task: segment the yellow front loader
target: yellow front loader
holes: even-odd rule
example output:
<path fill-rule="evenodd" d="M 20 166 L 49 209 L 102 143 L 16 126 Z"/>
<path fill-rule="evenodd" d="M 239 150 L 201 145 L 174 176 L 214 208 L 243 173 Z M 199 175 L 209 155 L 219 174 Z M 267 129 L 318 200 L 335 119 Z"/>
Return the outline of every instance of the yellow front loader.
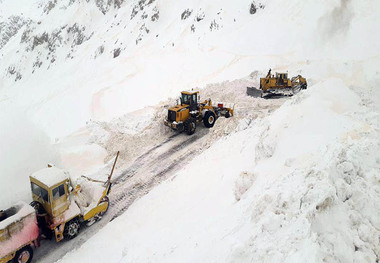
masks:
<path fill-rule="evenodd" d="M 228 118 L 233 116 L 234 111 L 230 108 L 224 107 L 222 103 L 215 106 L 212 105 L 211 99 L 199 102 L 199 91 L 184 91 L 181 92 L 180 103 L 173 107 L 169 108 L 167 117 L 164 121 L 165 125 L 181 132 L 184 131 L 189 135 L 193 134 L 195 132 L 197 123 L 203 122 L 206 128 L 210 128 L 214 126 L 215 122 L 218 118 L 222 116 Z"/>

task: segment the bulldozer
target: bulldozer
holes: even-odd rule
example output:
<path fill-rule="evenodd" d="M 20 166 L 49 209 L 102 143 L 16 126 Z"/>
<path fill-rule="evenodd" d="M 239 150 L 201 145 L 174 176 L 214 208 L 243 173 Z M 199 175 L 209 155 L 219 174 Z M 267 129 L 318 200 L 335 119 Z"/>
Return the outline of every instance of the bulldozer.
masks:
<path fill-rule="evenodd" d="M 168 109 L 168 117 L 164 120 L 164 124 L 169 127 L 180 132 L 185 132 L 189 135 L 194 134 L 196 129 L 197 124 L 203 121 L 205 127 L 209 128 L 213 127 L 217 118 L 222 117 L 228 118 L 233 116 L 234 110 L 230 108 L 226 107 L 222 104 L 218 102 L 217 106 L 212 105 L 211 98 L 200 103 L 199 91 L 181 91 L 180 103 L 177 102 L 177 105 Z"/>
<path fill-rule="evenodd" d="M 260 89 L 253 87 L 247 87 L 247 95 L 255 97 L 265 97 L 273 95 L 291 96 L 297 93 L 302 90 L 307 88 L 307 80 L 300 75 L 295 76 L 290 79 L 288 77 L 288 73 L 279 73 L 271 74 L 271 70 L 270 68 L 265 78 L 260 78 Z"/>
<path fill-rule="evenodd" d="M 307 84 L 306 79 L 299 75 L 294 77 L 290 79 L 288 77 L 288 73 L 275 73 L 275 75 L 271 74 L 271 68 L 267 74 L 265 78 L 260 78 L 260 89 L 262 92 L 262 96 L 269 94 L 289 95 L 293 95 L 297 93 L 301 90 L 307 88 Z"/>

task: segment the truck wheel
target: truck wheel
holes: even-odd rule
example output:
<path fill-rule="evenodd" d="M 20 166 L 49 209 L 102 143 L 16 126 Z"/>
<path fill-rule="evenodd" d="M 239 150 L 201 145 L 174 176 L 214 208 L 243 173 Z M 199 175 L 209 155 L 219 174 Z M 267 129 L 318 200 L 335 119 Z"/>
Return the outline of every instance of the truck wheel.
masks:
<path fill-rule="evenodd" d="M 230 112 L 228 112 L 225 114 L 225 118 L 230 118 L 231 117 Z"/>
<path fill-rule="evenodd" d="M 203 120 L 205 127 L 210 128 L 214 126 L 216 118 L 214 112 L 210 111 L 207 111 L 204 116 Z"/>
<path fill-rule="evenodd" d="M 77 219 L 72 219 L 72 220 L 66 223 L 63 235 L 64 235 L 65 238 L 70 239 L 71 239 L 77 236 L 79 232 L 80 225 Z"/>
<path fill-rule="evenodd" d="M 33 249 L 28 245 L 19 250 L 16 254 L 13 260 L 14 263 L 29 263 L 32 261 L 33 255 Z"/>
<path fill-rule="evenodd" d="M 195 133 L 196 127 L 196 123 L 195 119 L 191 118 L 187 119 L 189 120 L 186 120 L 184 127 L 185 125 L 185 130 L 189 136 L 190 135 L 191 135 Z"/>

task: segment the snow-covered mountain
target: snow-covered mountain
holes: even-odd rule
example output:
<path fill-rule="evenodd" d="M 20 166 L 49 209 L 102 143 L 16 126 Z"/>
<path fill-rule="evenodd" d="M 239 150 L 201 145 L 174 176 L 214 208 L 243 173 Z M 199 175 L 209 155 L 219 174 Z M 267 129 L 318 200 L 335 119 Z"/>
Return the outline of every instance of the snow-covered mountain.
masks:
<path fill-rule="evenodd" d="M 0 155 L 2 161 L 0 169 L 0 204 L 5 206 L 19 199 L 29 200 L 28 175 L 51 161 L 77 175 L 84 173 L 102 178 L 116 149 L 122 151 L 118 174 L 121 179 L 129 171 L 134 170 L 125 187 L 115 188 L 114 196 L 127 190 L 143 189 L 126 207 L 116 202 L 109 212 L 118 218 L 83 237 L 91 237 L 88 242 L 75 241 L 70 249 L 64 247 L 57 253 L 43 255 L 47 250 L 36 251 L 39 263 L 55 261 L 74 248 L 78 249 L 65 256 L 61 262 L 71 262 L 80 258 L 85 262 L 347 262 L 379 262 L 380 210 L 379 108 L 380 28 L 379 14 L 380 4 L 373 0 L 358 1 L 266 0 L 213 1 L 199 0 L 180 1 L 168 0 L 1 0 L 0 5 Z M 219 120 L 216 126 L 195 139 L 172 141 L 167 138 L 174 133 L 161 125 L 167 106 L 173 104 L 180 90 L 201 87 L 201 96 L 234 104 L 236 115 L 229 120 Z M 257 85 L 258 80 L 270 67 L 274 71 L 288 71 L 291 76 L 301 74 L 308 79 L 308 90 L 293 97 L 273 101 L 246 97 L 245 87 Z M 164 145 L 150 155 L 158 163 L 139 163 L 140 158 L 154 146 Z M 175 143 L 187 145 L 168 158 L 164 150 Z M 154 179 L 159 168 L 166 171 L 162 179 Z"/>

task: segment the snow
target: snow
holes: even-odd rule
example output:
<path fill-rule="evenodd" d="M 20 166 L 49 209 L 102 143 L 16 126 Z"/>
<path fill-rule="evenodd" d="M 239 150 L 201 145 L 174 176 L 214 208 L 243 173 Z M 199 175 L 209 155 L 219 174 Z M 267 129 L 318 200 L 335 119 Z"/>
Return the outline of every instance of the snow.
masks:
<path fill-rule="evenodd" d="M 157 187 L 130 207 L 127 212 L 107 225 L 79 249 L 67 255 L 59 262 L 69 262 L 79 257 L 85 262 L 90 262 L 95 256 L 99 262 L 106 260 L 110 262 L 242 262 L 260 261 L 269 262 L 302 262 L 306 259 L 312 262 L 328 261 L 371 262 L 375 261 L 379 246 L 377 237 L 380 233 L 378 226 L 379 214 L 372 211 L 379 211 L 379 185 L 369 188 L 379 167 L 375 160 L 368 160 L 362 153 L 377 151 L 379 116 L 371 117 L 372 113 L 362 102 L 358 95 L 337 79 L 328 79 L 293 97 L 271 116 L 254 122 L 245 130 L 235 133 L 216 143 L 168 181 Z M 357 131 L 355 140 L 351 137 L 352 131 Z M 339 98 L 331 95 L 340 90 Z M 364 171 L 373 171 L 364 177 Z M 360 200 L 367 200 L 363 207 Z M 284 154 L 285 147 L 289 150 Z"/>
<path fill-rule="evenodd" d="M 10 109 L 4 109 L 0 114 L 0 157 L 1 161 L 0 170 L 0 189 L 1 195 L 0 202 L 0 206 L 4 207 L 12 205 L 15 201 L 22 200 L 29 203 L 31 198 L 29 175 L 34 172 L 42 168 L 47 166 L 47 163 L 53 163 L 59 165 L 58 153 L 51 144 L 49 137 L 36 125 L 28 118 L 26 117 L 26 113 L 21 110 L 14 111 Z"/>
<path fill-rule="evenodd" d="M 132 171 L 115 189 L 116 194 L 128 189 L 125 195 L 136 194 L 136 189 L 152 182 L 150 178 L 168 163 L 181 163 L 165 182 L 152 184 L 125 212 L 103 227 L 94 225 L 90 232 L 97 233 L 85 243 L 74 243 L 75 251 L 62 249 L 54 259 L 46 255 L 38 261 L 53 261 L 70 251 L 61 261 L 142 262 L 375 262 L 379 260 L 380 211 L 379 166 L 379 76 L 380 60 L 378 47 L 380 42 L 379 2 L 373 0 L 357 1 L 255 1 L 257 12 L 253 15 L 249 14 L 250 1 L 158 0 L 134 9 L 139 1 L 124 2 L 120 9 L 112 7 L 104 13 L 92 1 L 60 1 L 48 12 L 43 11 L 48 1 L 23 1 L 22 9 L 13 1 L 0 1 L 0 14 L 2 21 L 8 21 L 8 16 L 23 13 L 23 18 L 32 20 L 12 36 L 1 50 L 0 106 L 1 118 L 0 154 L 4 164 L 1 172 L 2 204 L 15 198 L 3 188 L 26 179 L 28 175 L 49 162 L 55 163 L 77 177 L 83 173 L 103 181 L 109 171 L 115 151 L 121 150 L 117 178 L 122 178 L 124 171 Z M 169 106 L 174 105 L 180 91 L 199 87 L 202 100 L 208 98 L 234 105 L 234 117 L 227 119 L 219 118 L 214 128 L 206 131 L 197 129 L 205 138 L 187 146 L 172 156 L 165 155 L 182 140 L 161 123 Z M 245 87 L 257 85 L 258 79 L 270 69 L 294 76 L 300 74 L 307 78 L 308 89 L 291 98 L 267 100 L 245 97 Z M 51 36 L 62 28 L 62 41 L 54 46 L 49 41 L 33 47 L 33 38 L 46 32 Z M 77 33 L 67 31 L 76 22 L 85 40 L 77 46 Z M 139 158 L 157 145 L 159 149 L 139 164 Z M 180 20 L 184 9 L 192 10 L 188 19 Z M 154 22 L 151 18 L 155 9 L 159 11 L 159 19 Z M 121 204 L 117 200 L 109 208 L 117 210 Z M 29 29 L 30 40 L 21 41 Z M 132 9 L 137 10 L 135 17 L 131 19 Z M 20 193 L 30 191 L 20 186 Z M 119 47 L 121 54 L 113 57 Z M 183 163 L 181 157 L 191 156 Z M 140 167 L 128 167 L 137 163 Z"/>
<path fill-rule="evenodd" d="M 80 190 L 74 198 L 79 206 L 82 215 L 84 215 L 97 206 L 101 199 L 105 190 L 104 183 L 95 182 L 89 181 L 90 180 L 83 178 L 79 178 L 76 183 L 80 185 Z"/>
<path fill-rule="evenodd" d="M 54 167 L 50 167 L 42 169 L 32 174 L 30 176 L 39 181 L 48 187 L 50 187 L 54 186 L 54 185 L 69 179 L 69 177 L 68 173 L 63 170 L 53 166 Z"/>

